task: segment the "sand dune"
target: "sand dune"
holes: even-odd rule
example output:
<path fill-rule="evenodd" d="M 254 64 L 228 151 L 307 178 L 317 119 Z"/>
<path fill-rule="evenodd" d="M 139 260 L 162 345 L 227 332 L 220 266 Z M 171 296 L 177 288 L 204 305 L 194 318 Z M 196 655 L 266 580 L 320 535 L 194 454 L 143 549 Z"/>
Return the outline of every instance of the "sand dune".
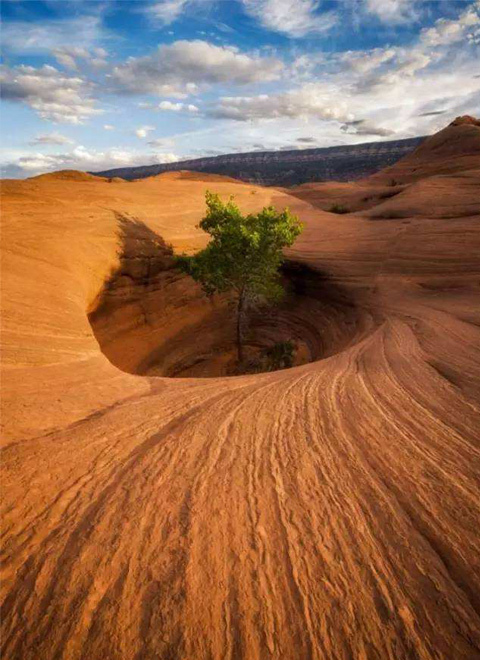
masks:
<path fill-rule="evenodd" d="M 433 137 L 391 170 L 355 184 L 311 184 L 288 191 L 255 187 L 215 177 L 167 175 L 134 182 L 112 181 L 69 172 L 3 183 L 2 274 L 3 369 L 2 375 L 3 657 L 17 660 L 189 659 L 374 660 L 480 658 L 479 430 L 480 426 L 480 126 L 462 122 Z M 294 263 L 285 271 L 289 299 L 270 319 L 257 319 L 252 329 L 258 342 L 293 335 L 302 347 L 303 365 L 273 373 L 236 377 L 223 377 L 231 339 L 225 299 L 209 304 L 196 286 L 173 270 L 170 251 L 193 251 L 206 241 L 195 225 L 202 216 L 207 186 L 225 196 L 234 194 L 242 209 L 289 206 L 303 221 L 306 229 L 287 257 Z M 351 212 L 340 216 L 325 209 L 342 200 Z"/>

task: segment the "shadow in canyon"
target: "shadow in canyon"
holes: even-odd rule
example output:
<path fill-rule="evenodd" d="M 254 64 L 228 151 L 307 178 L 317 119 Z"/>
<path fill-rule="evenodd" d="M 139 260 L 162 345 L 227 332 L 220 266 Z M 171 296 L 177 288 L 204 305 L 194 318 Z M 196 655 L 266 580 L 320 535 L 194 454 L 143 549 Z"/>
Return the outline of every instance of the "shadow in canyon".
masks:
<path fill-rule="evenodd" d="M 126 372 L 151 376 L 184 377 L 212 377 L 236 374 L 235 349 L 235 315 L 229 295 L 207 297 L 199 285 L 176 268 L 174 250 L 162 238 L 137 218 L 117 213 L 119 245 L 119 264 L 105 283 L 89 313 L 89 320 L 102 351 L 114 365 Z M 286 294 L 279 305 L 261 307 L 251 312 L 245 335 L 246 355 L 254 356 L 277 342 L 293 341 L 296 347 L 294 366 L 328 357 L 346 347 L 361 330 L 362 318 L 350 293 L 329 278 L 327 274 L 313 270 L 303 263 L 286 261 L 282 268 L 282 279 Z"/>

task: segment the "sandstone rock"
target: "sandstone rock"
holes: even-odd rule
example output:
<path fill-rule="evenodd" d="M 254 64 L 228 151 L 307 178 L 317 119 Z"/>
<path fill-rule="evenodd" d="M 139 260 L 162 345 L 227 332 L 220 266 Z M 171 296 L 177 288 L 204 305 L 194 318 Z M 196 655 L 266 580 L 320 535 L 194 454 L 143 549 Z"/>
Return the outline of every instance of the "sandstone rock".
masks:
<path fill-rule="evenodd" d="M 2 532 L 2 652 L 8 660 L 255 659 L 353 658 L 470 660 L 480 655 L 478 520 L 480 369 L 480 219 L 474 197 L 479 184 L 478 126 L 461 123 L 432 137 L 394 170 L 403 185 L 390 186 L 391 172 L 354 184 L 322 184 L 288 192 L 216 179 L 214 189 L 225 198 L 234 193 L 240 208 L 253 212 L 265 205 L 288 206 L 304 221 L 305 231 L 289 252 L 292 297 L 278 322 L 286 332 L 298 332 L 309 363 L 282 371 L 238 377 L 224 376 L 229 323 L 222 300 L 207 305 L 194 285 L 171 269 L 170 243 L 177 252 L 198 250 L 206 241 L 196 226 L 204 211 L 204 191 L 213 183 L 195 174 L 110 184 L 108 180 L 69 173 L 8 182 L 2 186 Z M 323 208 L 335 202 L 350 206 L 350 214 L 336 215 Z M 372 217 L 391 202 L 401 217 Z M 157 373 L 187 374 L 188 378 L 154 377 Z M 260 339 L 275 331 L 265 324 Z M 192 363 L 192 347 L 200 361 Z"/>

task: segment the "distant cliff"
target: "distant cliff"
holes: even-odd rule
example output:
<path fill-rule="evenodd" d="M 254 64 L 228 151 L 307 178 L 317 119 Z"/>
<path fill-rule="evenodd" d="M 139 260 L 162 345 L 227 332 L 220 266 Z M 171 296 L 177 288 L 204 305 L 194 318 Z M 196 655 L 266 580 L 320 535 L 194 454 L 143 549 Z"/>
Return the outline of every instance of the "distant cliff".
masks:
<path fill-rule="evenodd" d="M 129 180 L 143 178 L 169 171 L 188 170 L 229 176 L 240 180 L 263 185 L 290 186 L 313 181 L 335 180 L 340 181 L 355 180 L 369 175 L 392 164 L 415 149 L 425 138 L 420 137 L 408 139 L 299 150 L 238 153 L 211 157 L 187 160 L 165 164 L 119 168 L 93 173 L 108 177 L 119 177 Z"/>

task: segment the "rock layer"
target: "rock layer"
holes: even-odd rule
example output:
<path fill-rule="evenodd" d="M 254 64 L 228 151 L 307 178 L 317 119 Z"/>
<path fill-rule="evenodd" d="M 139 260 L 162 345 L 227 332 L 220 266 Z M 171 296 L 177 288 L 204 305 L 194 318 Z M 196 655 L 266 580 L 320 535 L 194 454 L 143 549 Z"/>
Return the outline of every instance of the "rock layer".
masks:
<path fill-rule="evenodd" d="M 397 140 L 363 143 L 356 145 L 346 145 L 323 148 L 295 149 L 284 151 L 260 151 L 228 154 L 163 164 L 118 168 L 101 172 L 97 175 L 108 177 L 121 177 L 127 180 L 131 180 L 154 176 L 164 172 L 188 170 L 194 172 L 234 177 L 239 180 L 260 185 L 290 186 L 312 181 L 348 181 L 365 177 L 395 162 L 415 149 L 426 138 L 418 137 Z"/>
<path fill-rule="evenodd" d="M 294 194 L 225 181 L 168 176 L 127 183 L 59 174 L 3 184 L 2 274 L 3 370 L 3 617 L 3 657 L 11 659 L 259 659 L 470 659 L 480 657 L 479 445 L 480 369 L 480 219 L 474 196 L 480 181 L 480 160 L 469 154 L 469 172 L 433 167 L 390 199 L 379 197 L 392 187 L 375 179 L 341 189 L 296 189 Z M 240 207 L 251 211 L 269 203 L 290 207 L 305 222 L 305 231 L 288 255 L 293 262 L 326 275 L 331 299 L 311 315 L 312 331 L 327 339 L 324 353 L 311 363 L 275 373 L 225 378 L 168 378 L 139 375 L 140 345 L 155 347 L 159 328 L 174 337 L 198 321 L 203 308 L 192 289 L 163 287 L 163 307 L 156 284 L 168 258 L 165 242 L 178 251 L 199 249 L 206 240 L 195 226 L 202 214 L 204 189 L 213 187 L 222 195 L 235 194 Z M 96 315 L 102 344 L 119 328 L 117 357 L 132 374 L 118 368 L 102 352 L 89 320 Z M 337 216 L 323 209 L 327 199 L 342 196 L 352 213 Z M 138 285 L 153 295 L 151 307 L 138 316 L 131 295 L 142 305 Z M 100 310 L 109 292 L 127 303 L 111 307 L 115 322 Z M 382 205 L 401 203 L 402 217 L 395 217 Z M 454 138 L 478 126 L 448 127 Z M 311 288 L 300 267 L 297 287 Z M 439 186 L 444 193 L 439 208 L 433 203 Z M 192 305 L 178 306 L 181 296 L 192 297 Z"/>

